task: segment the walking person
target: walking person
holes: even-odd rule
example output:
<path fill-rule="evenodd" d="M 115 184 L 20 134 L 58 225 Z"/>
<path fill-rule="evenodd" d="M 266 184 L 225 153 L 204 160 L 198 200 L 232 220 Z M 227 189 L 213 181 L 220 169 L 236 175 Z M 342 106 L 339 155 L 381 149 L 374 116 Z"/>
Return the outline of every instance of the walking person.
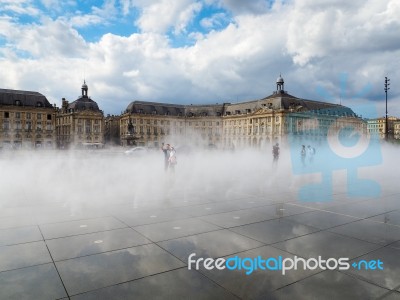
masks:
<path fill-rule="evenodd" d="M 162 143 L 161 151 L 162 150 L 164 154 L 164 167 L 166 172 L 168 170 L 169 162 L 169 152 L 168 154 L 169 148 L 168 150 L 169 146 L 169 143 L 168 145 L 164 145 L 164 143 Z"/>
<path fill-rule="evenodd" d="M 280 152 L 279 143 L 276 143 L 273 147 L 272 151 L 273 157 L 273 163 L 274 165 L 277 164 L 279 157 Z"/>
<path fill-rule="evenodd" d="M 307 153 L 310 165 L 311 163 L 312 165 L 314 158 L 315 152 L 315 148 L 314 148 L 309 145 L 308 145 L 307 149 Z"/>
<path fill-rule="evenodd" d="M 169 147 L 169 156 L 168 160 L 169 164 L 168 168 L 170 169 L 172 173 L 174 173 L 175 167 L 176 163 L 177 165 L 176 151 L 173 146 L 168 145 Z"/>
<path fill-rule="evenodd" d="M 301 154 L 301 158 L 302 166 L 305 167 L 306 154 L 306 150 L 305 145 L 302 145 Z"/>

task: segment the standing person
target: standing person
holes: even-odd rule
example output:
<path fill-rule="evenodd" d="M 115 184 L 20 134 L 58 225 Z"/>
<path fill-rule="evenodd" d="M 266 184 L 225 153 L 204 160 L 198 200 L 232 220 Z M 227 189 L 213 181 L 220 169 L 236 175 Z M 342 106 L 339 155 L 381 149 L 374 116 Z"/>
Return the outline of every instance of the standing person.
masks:
<path fill-rule="evenodd" d="M 169 165 L 169 169 L 172 171 L 170 172 L 174 172 L 175 165 L 177 164 L 176 154 L 176 150 L 172 146 L 168 145 L 169 147 L 169 160 L 168 158 Z"/>
<path fill-rule="evenodd" d="M 305 164 L 306 154 L 306 150 L 305 145 L 302 145 L 301 154 L 301 159 L 302 165 L 304 168 Z"/>
<path fill-rule="evenodd" d="M 313 163 L 314 156 L 315 152 L 315 148 L 314 148 L 309 145 L 308 144 L 307 151 L 308 153 L 307 154 L 309 158 L 309 162 L 310 164 Z"/>
<path fill-rule="evenodd" d="M 280 152 L 279 143 L 276 143 L 273 147 L 272 151 L 273 155 L 273 162 L 275 165 L 278 161 Z"/>
<path fill-rule="evenodd" d="M 161 150 L 163 151 L 164 155 L 164 163 L 165 171 L 169 170 L 168 169 L 169 161 L 169 152 L 168 154 L 169 148 L 168 150 L 169 143 L 166 147 L 163 142 L 162 145 Z"/>

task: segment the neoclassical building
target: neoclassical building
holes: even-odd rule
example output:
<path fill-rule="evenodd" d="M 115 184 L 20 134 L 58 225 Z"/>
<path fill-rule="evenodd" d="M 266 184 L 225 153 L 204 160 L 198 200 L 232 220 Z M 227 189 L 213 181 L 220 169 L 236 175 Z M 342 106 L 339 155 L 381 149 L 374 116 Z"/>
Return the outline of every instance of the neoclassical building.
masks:
<path fill-rule="evenodd" d="M 225 104 L 219 105 L 181 105 L 151 102 L 137 101 L 130 103 L 120 119 L 120 126 L 121 140 L 123 145 L 138 145 L 154 147 L 160 146 L 161 142 L 173 140 L 176 143 L 192 143 L 195 145 L 220 144 L 222 135 L 222 118 Z"/>
<path fill-rule="evenodd" d="M 14 149 L 23 148 L 55 148 L 56 133 L 55 130 L 56 108 L 50 104 L 46 97 L 38 92 L 6 89 L 0 89 L 0 148 L 10 148 Z"/>
<path fill-rule="evenodd" d="M 371 119 L 367 120 L 368 127 L 368 131 L 370 134 L 374 134 L 379 135 L 380 140 L 381 139 L 385 139 L 386 137 L 386 119 L 385 117 L 381 117 L 379 118 Z M 388 139 L 394 139 L 392 138 L 398 139 L 400 135 L 399 132 L 400 127 L 399 126 L 400 119 L 396 117 L 390 116 L 389 115 L 387 121 L 388 125 L 388 129 L 387 135 L 388 133 Z"/>
<path fill-rule="evenodd" d="M 57 138 L 57 146 L 62 149 L 65 149 L 73 147 L 99 148 L 104 146 L 104 117 L 103 113 L 99 108 L 96 102 L 88 96 L 88 87 L 85 81 L 81 88 L 82 94 L 78 99 L 70 103 L 64 98 L 62 100 L 62 107 L 58 110 L 56 122 Z"/>
<path fill-rule="evenodd" d="M 107 115 L 107 117 L 105 117 L 104 138 L 104 143 L 113 146 L 117 146 L 121 145 L 120 134 L 120 116 L 118 115 Z"/>
<path fill-rule="evenodd" d="M 400 140 L 400 121 L 399 119 L 393 123 L 394 137 L 394 139 L 398 140 L 399 138 Z"/>
<path fill-rule="evenodd" d="M 366 123 L 349 108 L 341 105 L 304 99 L 290 95 L 284 88 L 284 80 L 280 75 L 276 82 L 276 90 L 273 94 L 261 99 L 254 100 L 238 103 L 227 103 L 211 105 L 181 105 L 152 102 L 136 101 L 130 103 L 120 118 L 120 130 L 122 145 L 137 145 L 157 147 L 164 141 L 182 144 L 190 143 L 194 145 L 215 145 L 220 148 L 253 147 L 258 147 L 277 142 L 284 142 L 290 136 L 300 142 L 304 140 L 316 142 L 326 139 L 327 135 L 347 127 L 356 128 L 364 133 L 367 133 Z"/>
<path fill-rule="evenodd" d="M 367 123 L 353 112 L 350 108 L 341 105 L 304 99 L 293 96 L 285 90 L 283 77 L 279 76 L 276 82 L 276 90 L 269 96 L 259 99 L 237 103 L 228 103 L 204 105 L 187 105 L 140 101 L 132 101 L 120 116 L 104 116 L 97 103 L 88 96 L 88 87 L 85 80 L 81 88 L 81 97 L 70 103 L 63 97 L 61 109 L 52 106 L 42 94 L 34 92 L 7 90 L 0 90 L 0 146 L 17 148 L 22 147 L 54 147 L 55 143 L 61 149 L 81 147 L 88 148 L 101 148 L 106 143 L 116 145 L 158 147 L 164 142 L 180 145 L 188 144 L 200 147 L 236 148 L 249 147 L 262 147 L 276 142 L 285 143 L 289 137 L 301 143 L 307 141 L 314 144 L 326 140 L 327 136 L 347 127 L 355 128 L 364 134 L 371 133 L 375 130 L 382 132 L 382 120 L 376 120 L 378 124 L 371 121 Z M 399 129 L 391 129 L 398 133 Z"/>

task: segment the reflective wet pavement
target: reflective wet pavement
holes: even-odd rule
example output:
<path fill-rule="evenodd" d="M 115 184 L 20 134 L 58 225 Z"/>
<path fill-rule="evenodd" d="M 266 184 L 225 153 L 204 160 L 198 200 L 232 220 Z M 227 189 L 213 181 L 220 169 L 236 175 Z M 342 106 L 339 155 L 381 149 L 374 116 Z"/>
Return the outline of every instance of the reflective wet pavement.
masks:
<path fill-rule="evenodd" d="M 388 190 L 378 199 L 348 199 L 342 194 L 336 194 L 333 202 L 311 203 L 297 201 L 296 193 L 289 191 L 253 191 L 244 189 L 224 191 L 218 187 L 205 190 L 171 190 L 166 196 L 156 195 L 150 201 L 133 201 L 126 199 L 99 206 L 88 203 L 77 209 L 60 202 L 31 207 L 27 204 L 3 209 L 0 214 L 0 299 L 400 299 L 400 193 Z M 352 268 L 348 270 L 293 270 L 284 275 L 277 271 L 256 270 L 248 276 L 243 270 L 206 270 L 203 266 L 198 270 L 188 270 L 188 256 L 192 253 L 204 258 L 233 257 L 258 257 L 309 258 L 321 256 L 325 258 L 347 257 L 352 261 L 378 259 L 384 262 L 384 270 L 359 270 Z"/>

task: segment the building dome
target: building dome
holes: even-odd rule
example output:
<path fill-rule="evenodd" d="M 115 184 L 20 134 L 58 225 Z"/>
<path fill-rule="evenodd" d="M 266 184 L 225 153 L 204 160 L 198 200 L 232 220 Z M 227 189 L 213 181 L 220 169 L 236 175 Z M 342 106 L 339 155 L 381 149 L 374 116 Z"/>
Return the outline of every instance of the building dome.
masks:
<path fill-rule="evenodd" d="M 68 110 L 71 109 L 74 111 L 92 110 L 93 111 L 100 111 L 100 110 L 97 103 L 91 99 L 89 98 L 83 97 L 81 97 L 79 98 L 70 104 L 68 106 Z"/>
<path fill-rule="evenodd" d="M 93 100 L 88 97 L 88 87 L 85 81 L 84 82 L 81 89 L 82 89 L 82 95 L 76 100 L 68 105 L 67 109 L 70 110 L 77 111 L 90 110 L 98 112 L 102 111 L 99 108 L 97 103 Z"/>
<path fill-rule="evenodd" d="M 281 84 L 279 83 L 284 83 L 284 80 L 281 76 L 281 74 L 277 79 L 276 83 Z"/>
<path fill-rule="evenodd" d="M 135 104 L 135 102 L 131 102 L 127 107 L 125 111 L 130 113 L 134 112 Z"/>

